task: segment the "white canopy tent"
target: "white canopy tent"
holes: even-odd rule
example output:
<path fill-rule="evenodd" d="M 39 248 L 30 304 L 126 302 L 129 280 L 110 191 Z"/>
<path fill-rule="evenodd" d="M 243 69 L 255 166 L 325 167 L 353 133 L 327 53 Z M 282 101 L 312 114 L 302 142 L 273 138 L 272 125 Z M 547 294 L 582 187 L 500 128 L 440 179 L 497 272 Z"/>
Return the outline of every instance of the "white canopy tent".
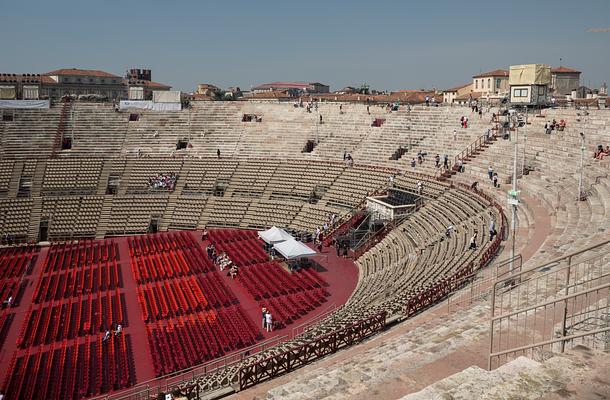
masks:
<path fill-rule="evenodd" d="M 258 236 L 264 241 L 269 244 L 279 243 L 288 240 L 295 240 L 292 236 L 284 230 L 280 228 L 274 226 L 266 231 L 259 231 Z"/>
<path fill-rule="evenodd" d="M 279 243 L 274 244 L 274 249 L 279 253 L 286 259 L 294 259 L 303 257 L 316 255 L 317 253 L 303 243 L 294 239 L 290 239 Z"/>

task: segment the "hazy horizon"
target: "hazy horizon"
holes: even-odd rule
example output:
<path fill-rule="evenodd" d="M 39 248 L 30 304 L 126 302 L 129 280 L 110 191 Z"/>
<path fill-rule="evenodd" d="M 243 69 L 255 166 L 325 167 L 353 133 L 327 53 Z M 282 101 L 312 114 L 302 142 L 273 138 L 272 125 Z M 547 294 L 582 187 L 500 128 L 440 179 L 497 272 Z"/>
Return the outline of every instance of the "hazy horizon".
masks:
<path fill-rule="evenodd" d="M 488 3 L 483 1 L 453 2 L 446 0 L 416 3 L 387 1 L 375 2 L 354 1 L 347 3 L 312 1 L 301 3 L 270 1 L 263 4 L 207 3 L 188 1 L 172 4 L 154 1 L 141 4 L 110 1 L 94 7 L 70 0 L 55 2 L 13 2 L 4 5 L 0 20 L 0 34 L 15 44 L 6 47 L 0 59 L 0 72 L 19 73 L 42 73 L 60 68 L 98 69 L 120 75 L 130 68 L 151 68 L 154 81 L 168 84 L 178 90 L 193 91 L 198 83 L 211 83 L 221 87 L 236 86 L 246 89 L 265 82 L 282 81 L 318 81 L 331 85 L 331 90 L 368 83 L 372 89 L 387 90 L 452 87 L 469 82 L 476 73 L 526 63 L 562 64 L 582 71 L 581 84 L 595 88 L 608 79 L 610 31 L 610 2 L 602 0 L 580 2 L 554 1 L 515 1 L 505 4 Z"/>

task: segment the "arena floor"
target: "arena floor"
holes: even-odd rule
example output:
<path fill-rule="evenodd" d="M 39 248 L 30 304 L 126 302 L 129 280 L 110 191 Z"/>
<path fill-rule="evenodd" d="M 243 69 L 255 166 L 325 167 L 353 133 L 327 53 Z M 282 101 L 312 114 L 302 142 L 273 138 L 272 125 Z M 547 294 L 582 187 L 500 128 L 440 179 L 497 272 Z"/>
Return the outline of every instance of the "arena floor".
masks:
<path fill-rule="evenodd" d="M 264 332 L 260 325 L 260 304 L 241 284 L 222 273 L 218 274 L 224 286 L 230 289 L 237 299 L 239 306 L 260 332 L 257 342 L 285 335 L 292 337 L 295 328 L 303 325 L 334 307 L 338 307 L 346 302 L 356 286 L 358 279 L 358 270 L 352 260 L 338 257 L 333 248 L 324 248 L 322 253 L 314 258 L 324 269 L 318 272 L 328 285 L 326 289 L 329 294 L 321 305 L 285 327 L 271 332 Z M 137 292 L 138 285 L 131 266 L 132 257 L 127 237 L 112 238 L 117 245 L 120 267 L 120 279 L 123 286 L 119 288 L 123 304 L 123 311 L 126 315 L 124 335 L 130 338 L 128 345 L 135 375 L 135 383 L 146 381 L 156 377 L 150 343 L 147 339 L 147 324 L 142 317 L 142 311 Z M 53 343 L 40 343 L 19 349 L 16 344 L 25 327 L 31 307 L 42 309 L 48 306 L 48 302 L 42 302 L 37 305 L 33 303 L 36 287 L 45 274 L 43 270 L 50 247 L 42 247 L 29 276 L 25 277 L 28 281 L 19 305 L 10 309 L 14 316 L 7 333 L 5 342 L 0 355 L 0 382 L 6 382 L 8 375 L 15 373 L 11 361 L 15 355 L 19 357 L 34 354 L 49 349 Z M 200 232 L 192 231 L 185 231 L 201 249 L 201 254 L 205 255 L 205 251 L 208 241 L 202 241 Z M 99 340 L 96 334 L 90 334 L 80 335 L 75 341 L 86 346 Z M 22 385 L 34 384 L 27 376 Z M 51 319 L 50 326 L 61 322 Z M 74 300 L 62 299 L 59 303 Z M 98 335 L 103 337 L 103 329 Z"/>

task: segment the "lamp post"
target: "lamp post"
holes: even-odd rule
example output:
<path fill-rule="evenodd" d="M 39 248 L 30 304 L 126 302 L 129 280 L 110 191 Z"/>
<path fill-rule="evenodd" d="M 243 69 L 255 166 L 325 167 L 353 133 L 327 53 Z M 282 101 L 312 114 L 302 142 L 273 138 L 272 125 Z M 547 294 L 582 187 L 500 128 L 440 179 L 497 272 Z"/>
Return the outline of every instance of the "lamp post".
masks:
<path fill-rule="evenodd" d="M 519 203 L 517 187 L 517 170 L 518 148 L 517 143 L 518 135 L 518 121 L 517 121 L 516 112 L 511 119 L 513 131 L 512 137 L 513 143 L 513 166 L 512 189 L 508 193 L 508 204 L 511 205 L 512 217 L 511 223 L 512 237 L 512 241 L 510 263 L 510 274 L 514 274 L 514 262 L 516 242 L 517 212 L 517 206 Z"/>
<path fill-rule="evenodd" d="M 526 108 L 524 131 L 523 142 L 523 153 L 522 174 L 522 178 L 525 174 L 526 170 L 526 153 L 527 133 L 528 113 L 528 109 Z"/>
<path fill-rule="evenodd" d="M 584 132 L 580 132 L 581 141 L 581 145 L 580 170 L 578 188 L 578 201 L 580 201 L 584 200 L 583 185 L 584 160 L 585 144 L 585 137 Z"/>

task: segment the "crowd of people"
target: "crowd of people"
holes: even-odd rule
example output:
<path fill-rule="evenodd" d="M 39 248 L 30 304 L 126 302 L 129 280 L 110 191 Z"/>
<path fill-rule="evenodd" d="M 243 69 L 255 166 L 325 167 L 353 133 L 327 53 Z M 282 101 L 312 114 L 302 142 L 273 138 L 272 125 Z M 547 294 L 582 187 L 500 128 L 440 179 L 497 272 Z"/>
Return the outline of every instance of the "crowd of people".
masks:
<path fill-rule="evenodd" d="M 318 226 L 312 236 L 314 245 L 317 245 L 318 251 L 322 253 L 322 245 L 324 238 L 335 226 L 339 221 L 338 216 L 334 213 L 328 215 L 328 219 L 324 222 L 322 226 Z"/>
<path fill-rule="evenodd" d="M 210 258 L 216 267 L 218 267 L 221 271 L 228 270 L 227 275 L 234 279 L 236 278 L 238 274 L 239 268 L 230 258 L 225 251 L 218 252 L 214 244 L 210 244 L 206 247 L 206 251 L 208 258 Z"/>
<path fill-rule="evenodd" d="M 161 173 L 149 178 L 148 183 L 150 189 L 166 189 L 170 191 L 173 191 L 175 187 L 177 179 L 177 174 L 173 173 L 169 173 L 161 174 Z"/>
<path fill-rule="evenodd" d="M 546 135 L 547 134 L 551 134 L 553 130 L 562 131 L 567 127 L 567 122 L 563 119 L 562 119 L 558 122 L 554 119 L 551 121 L 547 121 L 547 122 L 544 127 Z"/>

